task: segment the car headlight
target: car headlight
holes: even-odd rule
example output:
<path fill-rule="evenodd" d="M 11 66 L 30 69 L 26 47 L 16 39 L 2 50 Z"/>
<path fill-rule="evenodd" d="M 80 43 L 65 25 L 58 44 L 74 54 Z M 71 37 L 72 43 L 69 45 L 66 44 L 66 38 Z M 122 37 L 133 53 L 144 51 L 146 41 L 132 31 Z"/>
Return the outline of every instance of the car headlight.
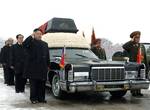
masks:
<path fill-rule="evenodd" d="M 74 72 L 74 80 L 77 81 L 87 80 L 89 77 L 89 72 Z"/>
<path fill-rule="evenodd" d="M 69 70 L 68 73 L 68 81 L 71 81 L 72 83 L 73 79 L 73 70 Z"/>
<path fill-rule="evenodd" d="M 71 64 L 66 64 L 65 69 L 65 75 L 67 75 L 68 81 L 72 82 L 73 80 L 74 75 L 73 74 L 73 65 Z"/>
<path fill-rule="evenodd" d="M 146 74 L 145 69 L 140 69 L 140 77 L 141 79 L 145 79 L 146 78 Z"/>
<path fill-rule="evenodd" d="M 138 71 L 126 71 L 125 79 L 136 79 L 138 76 Z"/>

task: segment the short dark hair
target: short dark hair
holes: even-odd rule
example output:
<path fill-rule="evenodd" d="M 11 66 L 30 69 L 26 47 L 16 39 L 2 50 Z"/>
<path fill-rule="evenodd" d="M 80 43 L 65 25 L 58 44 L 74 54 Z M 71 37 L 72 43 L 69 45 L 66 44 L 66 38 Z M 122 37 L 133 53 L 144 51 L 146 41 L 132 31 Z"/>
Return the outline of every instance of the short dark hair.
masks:
<path fill-rule="evenodd" d="M 16 34 L 16 39 L 20 38 L 19 37 L 19 36 L 23 36 L 24 37 L 22 34 L 18 34 L 17 36 Z"/>
<path fill-rule="evenodd" d="M 42 30 L 38 28 L 37 28 L 33 30 L 33 32 L 37 32 L 38 31 L 42 32 Z"/>

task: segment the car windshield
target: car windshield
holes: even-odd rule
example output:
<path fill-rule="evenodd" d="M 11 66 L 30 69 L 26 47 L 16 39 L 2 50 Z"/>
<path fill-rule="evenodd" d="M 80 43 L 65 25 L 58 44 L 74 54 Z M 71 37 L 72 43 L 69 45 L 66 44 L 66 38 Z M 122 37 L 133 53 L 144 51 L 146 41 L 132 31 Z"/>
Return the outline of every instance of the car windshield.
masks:
<path fill-rule="evenodd" d="M 79 59 L 84 58 L 93 59 L 97 59 L 98 61 L 98 58 L 92 51 L 88 49 L 74 48 L 66 48 L 65 51 L 65 58 L 68 59 Z M 49 49 L 50 53 L 50 58 L 53 59 L 57 57 L 61 57 L 62 52 L 62 48 L 51 48 Z"/>
<path fill-rule="evenodd" d="M 147 44 L 143 45 L 145 46 L 146 52 L 146 53 L 150 55 L 150 43 L 149 45 Z"/>
<path fill-rule="evenodd" d="M 144 44 L 145 49 L 147 57 L 149 57 L 150 59 L 150 44 Z"/>

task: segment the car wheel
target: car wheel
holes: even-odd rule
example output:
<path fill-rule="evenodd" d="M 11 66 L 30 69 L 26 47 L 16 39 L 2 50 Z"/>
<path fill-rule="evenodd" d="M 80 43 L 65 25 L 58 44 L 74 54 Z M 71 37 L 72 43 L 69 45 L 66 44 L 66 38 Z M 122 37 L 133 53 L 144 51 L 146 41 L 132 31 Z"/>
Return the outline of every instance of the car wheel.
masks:
<path fill-rule="evenodd" d="M 59 98 L 63 98 L 64 94 L 64 91 L 61 90 L 60 83 L 60 79 L 58 75 L 56 73 L 53 77 L 52 82 L 52 92 L 54 96 L 55 97 L 61 99 Z"/>
<path fill-rule="evenodd" d="M 123 97 L 126 93 L 128 91 L 124 90 L 120 90 L 122 91 L 110 91 L 110 93 L 112 96 L 113 97 L 119 98 Z"/>

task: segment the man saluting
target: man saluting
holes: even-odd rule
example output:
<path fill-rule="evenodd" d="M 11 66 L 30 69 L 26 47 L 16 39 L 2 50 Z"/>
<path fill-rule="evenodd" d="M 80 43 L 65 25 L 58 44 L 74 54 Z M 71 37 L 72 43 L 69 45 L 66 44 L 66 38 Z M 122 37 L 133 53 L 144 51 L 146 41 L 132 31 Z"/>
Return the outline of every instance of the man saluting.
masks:
<path fill-rule="evenodd" d="M 140 43 L 138 42 L 140 42 L 140 38 L 141 32 L 139 31 L 135 31 L 131 33 L 130 36 L 131 40 L 126 43 L 123 45 L 123 49 L 126 50 L 124 52 L 124 56 L 129 58 L 129 61 L 132 62 L 136 62 L 137 60 L 138 51 L 140 47 Z M 141 90 L 135 90 L 131 91 L 132 95 L 135 96 L 143 96 L 143 94 L 141 94 Z"/>
<path fill-rule="evenodd" d="M 26 39 L 23 44 L 26 50 L 26 55 L 25 68 L 24 77 L 29 78 L 30 82 L 30 99 L 33 104 L 40 102 L 41 103 L 46 103 L 45 96 L 45 84 L 47 79 L 47 75 L 49 63 L 50 61 L 49 57 L 49 53 L 48 44 L 45 42 L 41 40 L 42 35 L 42 31 L 40 29 L 36 29 L 32 32 L 34 33 Z"/>

